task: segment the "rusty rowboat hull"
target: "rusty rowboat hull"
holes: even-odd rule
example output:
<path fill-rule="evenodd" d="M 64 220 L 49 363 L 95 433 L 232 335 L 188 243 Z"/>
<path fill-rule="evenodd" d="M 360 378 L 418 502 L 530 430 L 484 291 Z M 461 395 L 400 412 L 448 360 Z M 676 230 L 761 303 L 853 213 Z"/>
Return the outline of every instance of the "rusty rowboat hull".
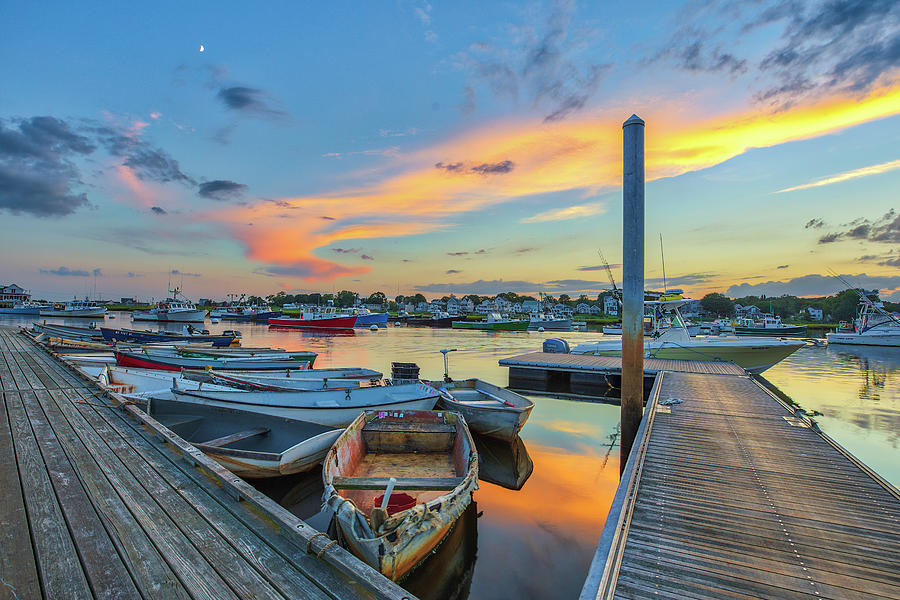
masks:
<path fill-rule="evenodd" d="M 355 555 L 394 581 L 401 580 L 439 545 L 471 502 L 477 483 L 478 461 L 477 452 L 464 419 L 457 413 L 446 411 L 406 411 L 391 413 L 367 412 L 356 419 L 338 439 L 326 458 L 323 468 L 325 509 L 333 515 L 338 532 L 344 543 Z M 384 488 L 369 482 L 385 480 L 390 476 L 398 478 L 394 493 L 415 494 L 415 505 L 390 515 L 379 528 L 368 517 L 376 494 L 384 494 Z M 452 433 L 454 437 L 441 446 L 425 438 L 432 434 L 438 439 Z M 379 422 L 389 425 L 384 429 L 370 429 Z M 444 487 L 432 487 L 429 482 L 444 482 Z M 442 464 L 446 471 L 442 473 L 437 465 Z"/>

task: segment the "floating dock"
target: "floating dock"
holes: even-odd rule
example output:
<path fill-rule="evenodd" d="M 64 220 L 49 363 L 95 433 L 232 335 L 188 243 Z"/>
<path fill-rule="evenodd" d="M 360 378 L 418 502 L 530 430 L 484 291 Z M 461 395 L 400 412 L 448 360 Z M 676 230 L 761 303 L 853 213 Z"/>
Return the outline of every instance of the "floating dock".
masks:
<path fill-rule="evenodd" d="M 749 376 L 661 372 L 657 377 L 631 454 L 627 462 L 580 599 L 739 598 L 900 598 L 900 493 L 818 429 L 814 422 L 795 412 Z"/>
<path fill-rule="evenodd" d="M 545 393 L 583 398 L 598 397 L 609 398 L 609 388 L 619 388 L 621 384 L 622 357 L 556 353 L 533 352 L 499 360 L 499 365 L 509 367 L 509 387 L 515 391 Z M 645 396 L 650 392 L 655 376 L 662 371 L 713 374 L 745 375 L 745 371 L 733 363 L 725 361 L 680 360 L 644 358 Z"/>
<path fill-rule="evenodd" d="M 370 598 L 410 600 L 413 596 L 197 450 L 120 397 L 110 395 L 26 337 L 0 327 L 0 383 L 3 403 L 0 407 L 0 598 L 80 598 L 341 599 Z"/>

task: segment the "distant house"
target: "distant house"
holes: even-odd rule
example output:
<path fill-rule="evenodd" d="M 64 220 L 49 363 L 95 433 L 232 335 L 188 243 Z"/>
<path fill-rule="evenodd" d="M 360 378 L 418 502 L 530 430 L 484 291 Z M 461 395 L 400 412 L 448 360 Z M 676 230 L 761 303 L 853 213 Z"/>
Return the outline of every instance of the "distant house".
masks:
<path fill-rule="evenodd" d="M 512 305 L 510 301 L 505 298 L 501 296 L 497 296 L 494 300 L 494 304 L 499 311 L 504 312 L 509 312 Z"/>
<path fill-rule="evenodd" d="M 574 310 L 570 307 L 566 305 L 561 303 L 556 303 L 552 308 L 553 314 L 570 317 L 574 314 Z"/>
<path fill-rule="evenodd" d="M 685 304 L 681 306 L 679 310 L 684 317 L 689 318 L 699 316 L 702 312 L 702 308 L 700 300 L 688 300 Z"/>
<path fill-rule="evenodd" d="M 32 297 L 22 288 L 16 284 L 12 284 L 7 286 L 0 286 L 0 303 L 6 305 L 10 305 L 27 302 Z"/>
<path fill-rule="evenodd" d="M 451 314 L 459 314 L 459 306 L 460 302 L 458 298 L 451 294 L 446 303 L 446 311 Z"/>
<path fill-rule="evenodd" d="M 441 312 L 445 309 L 443 301 L 439 299 L 436 299 L 431 301 L 428 307 L 428 312 L 431 312 L 432 314 Z"/>
<path fill-rule="evenodd" d="M 817 308 L 813 307 L 807 307 L 807 311 L 810 319 L 813 320 L 819 321 L 823 320 L 823 313 L 822 309 Z"/>
<path fill-rule="evenodd" d="M 575 312 L 578 314 L 589 314 L 590 312 L 591 306 L 586 303 L 579 303 L 575 308 Z"/>
<path fill-rule="evenodd" d="M 426 302 L 419 302 L 415 307 L 415 312 L 421 313 L 425 313 L 429 311 L 429 304 Z"/>
<path fill-rule="evenodd" d="M 521 313 L 530 313 L 539 312 L 541 309 L 541 305 L 539 301 L 533 300 L 526 300 L 522 302 Z"/>
<path fill-rule="evenodd" d="M 496 309 L 494 302 L 486 299 L 480 303 L 475 307 L 475 312 L 479 314 L 488 314 L 495 311 Z"/>
<path fill-rule="evenodd" d="M 757 306 L 753 305 L 743 306 L 739 305 L 735 305 L 735 312 L 737 316 L 751 318 L 755 318 L 759 316 L 761 312 Z"/>
<path fill-rule="evenodd" d="M 594 315 L 598 315 L 603 314 L 604 310 L 601 306 L 597 305 L 591 305 L 589 308 L 589 314 Z"/>
<path fill-rule="evenodd" d="M 459 312 L 462 314 L 469 314 L 475 311 L 475 307 L 474 303 L 470 298 L 466 298 L 459 301 Z"/>
<path fill-rule="evenodd" d="M 613 296 L 605 296 L 603 306 L 603 313 L 610 315 L 618 315 L 619 304 L 617 298 Z"/>

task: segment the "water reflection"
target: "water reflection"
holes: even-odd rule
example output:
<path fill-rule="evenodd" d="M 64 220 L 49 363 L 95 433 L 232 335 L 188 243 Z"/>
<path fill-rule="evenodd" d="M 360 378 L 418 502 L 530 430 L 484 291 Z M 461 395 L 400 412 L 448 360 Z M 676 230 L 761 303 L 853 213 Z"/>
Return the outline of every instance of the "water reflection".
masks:
<path fill-rule="evenodd" d="M 479 464 L 478 477 L 480 481 L 486 481 L 511 490 L 520 490 L 533 472 L 533 462 L 527 451 L 524 441 L 518 436 L 511 442 L 485 436 L 473 435 L 478 452 Z"/>
<path fill-rule="evenodd" d="M 805 409 L 822 413 L 815 418 L 826 433 L 894 485 L 900 485 L 900 465 L 896 452 L 900 442 L 900 347 L 834 346 L 804 348 L 764 373 L 765 377 Z"/>
<path fill-rule="evenodd" d="M 471 502 L 442 542 L 425 561 L 415 568 L 401 584 L 407 590 L 422 600 L 464 600 L 469 597 L 476 561 L 478 545 L 478 508 L 476 502 Z"/>

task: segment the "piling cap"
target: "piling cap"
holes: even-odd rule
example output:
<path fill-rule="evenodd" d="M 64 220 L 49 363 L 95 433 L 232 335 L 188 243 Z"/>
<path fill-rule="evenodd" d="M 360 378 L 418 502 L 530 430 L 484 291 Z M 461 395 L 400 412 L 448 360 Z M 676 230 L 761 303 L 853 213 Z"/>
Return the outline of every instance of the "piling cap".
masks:
<path fill-rule="evenodd" d="M 630 118 L 623 123 L 623 128 L 632 125 L 639 125 L 644 126 L 645 122 L 634 113 Z"/>

